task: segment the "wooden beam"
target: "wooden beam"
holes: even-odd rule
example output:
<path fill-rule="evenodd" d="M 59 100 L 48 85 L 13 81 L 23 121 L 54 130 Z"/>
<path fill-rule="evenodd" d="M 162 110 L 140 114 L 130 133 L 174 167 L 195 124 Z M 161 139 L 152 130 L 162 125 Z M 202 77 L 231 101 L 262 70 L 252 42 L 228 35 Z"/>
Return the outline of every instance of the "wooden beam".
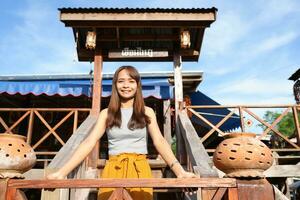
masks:
<path fill-rule="evenodd" d="M 23 174 L 26 180 L 32 180 L 39 179 L 43 179 L 45 175 L 45 173 L 44 169 L 32 169 L 28 171 Z"/>
<path fill-rule="evenodd" d="M 275 128 L 276 124 L 277 124 L 281 121 L 283 117 L 287 115 L 290 109 L 290 107 L 289 107 L 276 119 L 275 119 L 271 125 L 271 128 L 268 127 L 258 138 L 259 139 L 260 139 L 267 135 L 271 129 Z"/>
<path fill-rule="evenodd" d="M 68 13 L 60 12 L 60 20 L 64 22 L 67 21 L 92 21 L 101 22 L 120 21 L 127 22 L 125 21 L 140 22 L 144 22 L 148 21 L 157 22 L 166 22 L 175 21 L 180 24 L 180 22 L 193 22 L 210 21 L 212 22 L 216 20 L 215 12 L 199 13 L 154 13 L 156 12 L 150 13 L 95 13 Z"/>
<path fill-rule="evenodd" d="M 233 110 L 227 115 L 225 115 L 227 116 L 223 118 L 216 126 L 212 127 L 212 129 L 206 134 L 205 135 L 205 136 L 201 138 L 201 142 L 203 143 L 208 137 L 216 131 L 216 127 L 218 130 L 220 126 L 226 121 L 228 121 L 226 120 L 230 118 L 228 117 L 230 117 L 234 114 L 235 110 Z M 188 110 L 190 110 L 189 108 Z"/>
<path fill-rule="evenodd" d="M 163 126 L 164 128 L 164 138 L 165 138 L 171 147 L 172 143 L 171 128 L 171 103 L 169 98 L 168 100 L 164 100 L 163 103 L 163 114 L 164 122 Z"/>
<path fill-rule="evenodd" d="M 97 118 L 96 116 L 89 115 L 85 120 L 79 127 L 72 136 L 68 139 L 67 143 L 63 146 L 45 170 L 47 172 L 51 172 L 55 171 L 59 168 L 61 168 L 69 159 L 72 154 L 73 154 L 80 144 L 87 136 L 94 126 L 96 122 Z M 56 199 L 58 194 L 58 196 L 64 195 L 68 196 L 69 191 L 63 190 L 47 191 L 43 190 L 42 193 L 42 199 L 45 200 L 49 200 Z M 76 173 L 80 167 L 80 166 L 73 170 L 73 173 L 69 173 L 74 175 L 76 175 Z"/>
<path fill-rule="evenodd" d="M 168 178 L 142 178 L 138 179 L 134 178 L 128 178 L 124 179 L 120 178 L 117 179 L 113 178 L 105 178 L 100 179 L 77 179 L 45 180 L 32 180 L 10 179 L 8 182 L 8 187 L 13 188 L 50 188 L 110 188 L 127 187 L 125 188 L 134 187 L 157 188 L 183 188 L 187 187 L 204 188 L 210 188 L 227 187 L 229 188 L 236 187 L 236 180 L 231 178 Z"/>
<path fill-rule="evenodd" d="M 173 67 L 174 65 L 174 77 L 175 103 L 175 117 L 174 115 L 175 120 L 175 124 L 176 142 L 176 155 L 181 164 L 185 164 L 187 160 L 186 156 L 186 152 L 184 143 L 184 139 L 182 137 L 180 129 L 178 123 L 178 116 L 183 103 L 183 92 L 182 73 L 181 69 L 182 67 L 182 62 L 180 54 L 176 53 L 174 55 Z"/>
<path fill-rule="evenodd" d="M 90 21 L 80 20 L 76 21 L 66 20 L 67 21 L 62 21 L 64 22 L 66 27 L 79 28 L 88 28 L 92 27 L 101 28 L 113 28 L 117 27 L 122 28 L 180 28 L 185 27 L 194 28 L 198 28 L 202 29 L 210 26 L 210 24 L 214 21 L 181 21 L 179 24 L 178 21 Z"/>
<path fill-rule="evenodd" d="M 66 143 L 60 150 L 49 165 L 48 168 L 59 168 L 63 166 L 78 147 L 79 145 L 89 133 L 92 129 L 96 121 L 97 117 L 89 115 L 85 121 L 81 124 L 74 134 L 70 137 Z"/>
<path fill-rule="evenodd" d="M 33 149 L 34 149 L 39 145 L 51 134 L 53 134 L 56 139 L 62 144 L 62 147 L 65 143 L 64 142 L 55 131 L 58 127 L 62 124 L 72 115 L 74 111 L 69 112 L 66 116 L 62 119 L 52 128 L 40 114 L 39 112 L 35 110 L 34 112 L 43 123 L 49 130 L 35 145 L 33 145 Z"/>
<path fill-rule="evenodd" d="M 213 200 L 221 200 L 226 192 L 227 192 L 227 188 L 218 188 L 212 199 Z"/>
<path fill-rule="evenodd" d="M 243 112 L 243 107 L 239 106 L 238 108 L 239 112 L 241 127 L 241 132 L 245 132 L 245 126 Z"/>
<path fill-rule="evenodd" d="M 184 78 L 181 80 L 185 83 L 186 82 L 195 82 L 195 81 L 199 82 L 203 80 L 201 76 L 200 78 Z M 174 83 L 174 79 L 170 78 L 169 77 L 169 81 L 172 85 Z"/>
<path fill-rule="evenodd" d="M 119 31 L 115 31 L 117 32 L 117 34 L 116 36 L 110 35 L 101 35 L 97 38 L 97 42 L 114 41 L 116 42 L 121 41 L 179 41 L 179 35 L 172 35 L 168 34 L 164 35 L 148 34 L 147 35 L 135 34 L 126 35 L 118 36 L 119 32 L 118 34 Z M 117 30 L 119 30 L 118 27 Z"/>
<path fill-rule="evenodd" d="M 119 200 L 124 200 L 123 193 L 123 188 L 116 188 L 112 193 L 108 199 L 109 200 L 116 200 L 121 199 Z"/>
<path fill-rule="evenodd" d="M 299 149 L 300 147 L 295 144 L 292 142 L 285 136 L 281 133 L 275 128 L 272 128 L 270 124 L 261 119 L 255 114 L 249 110 L 245 108 L 242 109 L 244 110 L 250 115 L 260 122 L 264 125 L 271 129 L 272 129 L 272 131 L 282 138 L 288 143 L 292 145 L 294 147 Z"/>
<path fill-rule="evenodd" d="M 170 49 L 169 54 L 167 57 L 127 57 L 113 58 L 109 58 L 108 55 L 108 51 L 103 50 L 103 61 L 113 62 L 116 61 L 125 61 L 136 62 L 143 61 L 160 62 L 173 61 L 173 53 L 172 55 L 170 51 L 173 51 L 173 49 Z M 88 50 L 84 49 L 78 49 L 78 55 L 79 61 L 91 61 L 91 58 L 93 61 L 94 56 L 93 51 Z M 188 56 L 183 56 L 182 60 L 185 61 L 198 61 L 198 57 L 200 56 L 195 55 L 192 55 Z M 157 51 L 154 49 L 153 49 L 153 50 Z"/>
<path fill-rule="evenodd" d="M 32 111 L 30 110 L 39 111 L 48 111 L 63 112 L 76 110 L 81 111 L 85 111 L 87 112 L 91 110 L 90 108 L 0 108 L 0 111 Z"/>
<path fill-rule="evenodd" d="M 208 125 L 210 126 L 221 135 L 222 135 L 222 136 L 226 134 L 217 127 L 210 122 L 204 117 L 194 110 L 189 108 L 187 109 L 190 111 L 204 122 Z"/>
<path fill-rule="evenodd" d="M 272 152 L 296 152 L 300 151 L 300 149 L 290 148 L 285 148 L 283 149 L 271 149 Z M 211 153 L 215 152 L 215 149 L 206 149 L 207 152 Z"/>
<path fill-rule="evenodd" d="M 120 48 L 120 31 L 119 27 L 116 27 L 116 36 L 117 44 L 117 48 Z"/>
<path fill-rule="evenodd" d="M 300 147 L 300 128 L 299 123 L 298 112 L 296 106 L 293 106 L 293 110 L 292 108 L 293 111 L 294 121 L 296 132 L 297 143 Z"/>
<path fill-rule="evenodd" d="M 10 129 L 9 128 L 8 126 L 2 118 L 0 115 L 0 122 L 5 129 L 6 130 Z M 13 134 L 12 131 L 7 132 Z"/>
<path fill-rule="evenodd" d="M 99 46 L 96 46 L 94 57 L 94 65 L 93 84 L 92 105 L 91 116 L 93 116 L 98 117 L 101 109 L 101 104 L 102 82 L 102 75 L 103 61 L 103 57 L 102 52 Z M 86 170 L 92 170 L 96 172 L 97 165 L 97 161 L 99 157 L 99 149 L 100 145 L 98 140 L 96 144 L 85 160 L 77 169 L 80 169 L 74 174 L 79 178 L 84 178 Z M 90 191 L 78 190 L 72 190 L 71 193 L 71 199 L 78 200 L 76 199 L 82 198 L 79 196 L 87 196 L 89 192 Z"/>
<path fill-rule="evenodd" d="M 199 50 L 199 55 L 200 55 L 202 43 L 204 36 L 205 28 L 200 28 L 202 29 L 196 29 L 198 33 L 197 35 L 196 33 L 196 37 L 197 37 L 195 41 L 196 41 L 196 43 L 194 47 L 194 49 Z"/>
<path fill-rule="evenodd" d="M 177 120 L 178 114 L 180 108 L 180 104 L 182 104 L 183 100 L 183 88 L 182 77 L 182 73 L 181 68 L 182 70 L 182 64 L 181 55 L 177 53 L 174 54 L 174 59 L 173 63 L 174 67 L 174 77 L 175 95 L 175 120 Z"/>
<path fill-rule="evenodd" d="M 273 165 L 267 170 L 262 173 L 267 177 L 300 177 L 300 165 Z"/>
<path fill-rule="evenodd" d="M 30 113 L 28 125 L 27 136 L 26 142 L 29 144 L 31 144 L 32 134 L 34 122 L 34 113 L 32 109 L 30 112 Z"/>
<path fill-rule="evenodd" d="M 78 110 L 75 110 L 74 113 L 74 118 L 73 129 L 73 133 L 75 133 L 76 129 L 77 131 L 78 123 Z"/>
<path fill-rule="evenodd" d="M 11 127 L 10 126 L 8 130 L 5 131 L 8 133 L 12 132 L 13 129 L 22 121 L 24 121 L 22 120 L 30 114 L 30 111 L 28 111 L 24 114 L 15 122 L 14 123 Z"/>
<path fill-rule="evenodd" d="M 133 199 L 125 188 L 123 188 L 122 191 L 123 200 L 133 200 Z"/>
<path fill-rule="evenodd" d="M 297 108 L 298 107 L 300 107 L 300 104 L 299 106 L 295 105 L 287 104 L 271 105 L 266 105 L 266 104 L 264 105 L 195 105 L 189 106 L 187 107 L 194 108 L 236 108 L 240 107 L 247 108 L 284 108 L 291 107 L 295 106 L 297 109 L 300 109 L 300 108 Z"/>
<path fill-rule="evenodd" d="M 212 168 L 213 164 L 211 159 L 209 157 L 203 145 L 200 141 L 196 131 L 195 130 L 185 110 L 181 111 L 180 110 L 178 125 L 179 123 L 180 131 L 185 141 L 186 149 L 191 162 L 194 169 L 195 173 L 199 174 L 202 177 L 218 177 L 218 175 L 216 171 Z"/>

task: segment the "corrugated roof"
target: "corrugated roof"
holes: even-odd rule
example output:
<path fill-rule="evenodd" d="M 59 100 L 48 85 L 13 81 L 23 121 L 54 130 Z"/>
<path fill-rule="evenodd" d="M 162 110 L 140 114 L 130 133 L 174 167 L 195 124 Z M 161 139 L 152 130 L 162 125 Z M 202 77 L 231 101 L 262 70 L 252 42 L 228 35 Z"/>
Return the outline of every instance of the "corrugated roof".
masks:
<path fill-rule="evenodd" d="M 13 82 L 40 81 L 72 81 L 87 80 L 89 81 L 94 77 L 90 74 L 53 74 L 51 75 L 41 74 L 39 75 L 16 75 L 12 76 L 8 75 L 4 75 L 0 76 L 0 86 L 3 82 L 7 82 L 11 81 Z M 183 87 L 185 92 L 191 91 L 189 92 L 195 91 L 198 86 L 203 80 L 203 71 L 182 71 Z M 141 78 L 144 80 L 149 80 L 164 79 L 168 80 L 171 85 L 174 85 L 174 72 L 168 71 L 160 71 L 152 73 L 146 72 L 140 72 Z M 111 80 L 113 77 L 113 73 L 103 73 L 102 76 L 103 81 L 107 80 Z"/>
<path fill-rule="evenodd" d="M 65 8 L 59 8 L 58 10 L 62 12 L 73 13 L 79 13 L 77 12 L 84 13 L 99 13 L 97 12 L 106 13 L 151 13 L 155 12 L 164 13 L 197 13 L 202 12 L 200 13 L 207 12 L 213 12 L 218 10 L 214 7 L 210 8 L 127 8 L 129 7 L 121 8 L 102 8 L 104 7 L 95 8 L 89 7 L 91 8 L 81 8 L 83 7 L 76 8 L 66 7 L 68 8 L 63 7 Z"/>
<path fill-rule="evenodd" d="M 59 8 L 60 14 L 60 20 L 64 23 L 66 27 L 72 27 L 75 41 L 78 41 L 77 46 L 78 61 L 93 61 L 95 55 L 93 50 L 87 50 L 85 47 L 87 31 L 95 30 L 97 37 L 96 42 L 96 46 L 101 49 L 104 62 L 109 61 L 149 61 L 153 62 L 158 61 L 173 61 L 175 53 L 179 53 L 182 57 L 182 61 L 198 61 L 200 53 L 205 28 L 209 27 L 216 19 L 216 14 L 217 10 L 215 7 L 209 8 L 117 8 Z M 141 55 L 143 56 L 125 56 L 120 54 L 127 49 L 132 50 L 135 52 L 139 48 L 148 52 L 149 48 L 152 52 L 156 52 L 155 56 Z M 180 42 L 180 36 L 181 30 L 188 30 L 190 34 L 190 46 L 185 48 L 181 47 Z"/>
<path fill-rule="evenodd" d="M 92 74 L 51 74 L 53 75 L 47 74 L 31 74 L 26 75 L 1 75 L 0 77 L 0 81 L 14 81 L 35 80 L 60 80 L 85 79 L 89 79 L 93 78 Z M 173 78 L 174 76 L 174 72 L 172 71 L 157 71 L 153 72 L 141 72 L 139 73 L 142 78 Z M 202 80 L 203 72 L 201 71 L 183 71 L 181 75 L 185 78 L 192 77 L 190 78 L 197 77 Z M 114 74 L 115 73 L 103 73 L 102 76 L 103 79 L 112 79 Z"/>

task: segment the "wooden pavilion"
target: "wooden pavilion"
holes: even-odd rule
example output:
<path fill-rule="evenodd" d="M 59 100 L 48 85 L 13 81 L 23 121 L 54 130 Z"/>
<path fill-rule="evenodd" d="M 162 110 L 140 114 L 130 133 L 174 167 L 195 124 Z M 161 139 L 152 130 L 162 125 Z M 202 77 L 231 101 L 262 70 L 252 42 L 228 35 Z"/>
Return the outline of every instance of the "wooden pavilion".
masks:
<path fill-rule="evenodd" d="M 183 199 L 188 198 L 183 195 L 180 189 L 184 187 L 194 187 L 201 188 L 192 198 L 201 199 L 274 199 L 272 186 L 264 179 L 260 180 L 240 180 L 225 178 L 220 178 L 211 161 L 190 120 L 184 107 L 183 91 L 182 62 L 198 62 L 205 30 L 216 20 L 217 8 L 202 9 L 173 9 L 147 8 L 143 9 L 137 8 L 60 8 L 60 20 L 68 27 L 72 28 L 77 50 L 78 60 L 94 62 L 93 95 L 90 115 L 83 121 L 79 127 L 56 155 L 46 169 L 46 174 L 62 166 L 93 127 L 101 109 L 102 75 L 103 61 L 132 61 L 155 62 L 159 61 L 172 62 L 174 67 L 176 137 L 177 141 L 177 156 L 180 161 L 189 171 L 193 171 L 202 178 L 182 180 L 169 179 L 173 175 L 166 171 L 160 175 L 165 179 L 149 180 L 64 180 L 60 181 L 52 180 L 46 182 L 42 180 L 20 181 L 10 181 L 8 185 L 9 189 L 7 199 L 13 199 L 18 188 L 77 188 L 68 190 L 42 191 L 42 199 L 84 199 L 89 198 L 90 190 L 83 190 L 78 188 L 118 187 L 112 199 L 131 199 L 123 188 L 137 186 L 154 187 L 156 192 L 155 199 Z M 99 143 L 82 164 L 70 174 L 69 179 L 88 179 L 95 178 L 98 171 L 97 167 L 104 164 L 99 163 Z M 217 128 L 234 113 L 232 112 L 216 126 L 209 124 L 214 128 L 204 138 L 208 137 L 215 131 L 222 132 Z M 161 168 L 168 167 L 163 163 L 159 162 L 151 165 Z M 49 131 L 54 133 L 54 127 Z M 26 114 L 31 116 L 30 111 Z M 298 148 L 296 144 L 291 145 Z"/>
<path fill-rule="evenodd" d="M 93 100 L 90 120 L 95 118 L 98 114 L 100 110 L 101 100 L 101 83 L 102 61 L 169 61 L 173 62 L 174 68 L 175 102 L 175 115 L 177 116 L 183 100 L 183 90 L 181 70 L 182 66 L 182 61 L 198 61 L 199 57 L 205 29 L 215 21 L 217 9 L 213 8 L 209 9 L 134 9 L 126 8 L 122 9 L 106 8 L 60 8 L 60 20 L 68 27 L 72 28 L 77 49 L 78 61 L 94 61 L 94 77 Z M 63 149 L 56 156 L 49 166 L 55 168 L 65 162 L 61 160 L 71 153 L 67 143 Z M 87 167 L 96 168 L 97 166 L 99 147 L 96 147 L 95 151 L 87 159 Z M 182 154 L 183 149 L 179 146 L 178 151 L 178 155 Z M 74 143 L 71 144 L 74 148 Z"/>

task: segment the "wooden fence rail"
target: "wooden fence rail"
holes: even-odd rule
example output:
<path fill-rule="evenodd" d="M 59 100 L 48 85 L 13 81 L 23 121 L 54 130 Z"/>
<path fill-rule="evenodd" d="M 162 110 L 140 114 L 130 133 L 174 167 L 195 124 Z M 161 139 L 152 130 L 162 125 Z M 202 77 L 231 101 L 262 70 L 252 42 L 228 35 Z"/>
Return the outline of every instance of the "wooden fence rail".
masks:
<path fill-rule="evenodd" d="M 70 131 L 69 135 L 73 134 L 76 130 L 78 128 L 79 118 L 82 118 L 81 121 L 85 119 L 88 115 L 91 109 L 87 108 L 0 108 L 0 126 L 2 126 L 4 130 L 4 133 L 15 134 L 19 134 L 17 128 L 21 123 L 25 124 L 27 143 L 31 145 L 35 150 L 52 135 L 60 143 L 62 147 L 66 142 L 61 137 L 62 134 L 57 131 L 67 120 L 71 120 L 70 125 Z M 45 126 L 48 130 L 44 133 L 39 132 L 35 133 L 34 128 L 34 124 L 38 119 L 44 127 Z M 54 113 L 62 113 L 63 111 L 62 117 L 56 124 L 52 125 L 49 121 L 53 120 L 51 116 Z M 49 155 L 49 152 L 40 152 L 37 150 L 37 155 Z M 33 136 L 37 137 L 39 140 L 34 143 L 32 141 Z M 56 154 L 55 150 L 52 154 Z M 83 112 L 85 117 L 82 117 Z"/>
<path fill-rule="evenodd" d="M 233 199 L 238 196 L 236 188 L 237 186 L 236 179 L 228 178 L 185 178 L 181 179 L 177 178 L 153 178 L 149 179 L 77 179 L 69 180 L 71 179 L 59 180 L 30 180 L 10 179 L 7 184 L 6 200 L 10 200 L 14 199 L 18 189 L 27 188 L 35 189 L 50 188 L 117 188 L 112 194 L 111 196 L 114 196 L 114 199 L 123 199 L 127 200 L 131 199 L 130 195 L 126 192 L 125 188 L 136 187 L 161 188 L 213 188 L 217 189 L 220 188 L 224 191 L 224 189 L 228 190 L 228 199 Z M 221 199 L 225 193 L 225 192 L 222 192 L 224 194 L 215 199 Z"/>
<path fill-rule="evenodd" d="M 8 188 L 45 188 L 113 188 L 117 188 L 121 187 L 128 188 L 134 187 L 163 188 L 182 188 L 186 187 L 205 188 L 232 187 L 236 187 L 236 179 L 230 178 L 139 178 L 141 179 L 133 178 L 120 179 L 108 178 L 104 178 L 100 179 L 74 179 L 52 180 L 33 180 L 11 179 L 8 182 Z"/>
<path fill-rule="evenodd" d="M 274 135 L 282 139 L 288 144 L 296 150 L 300 149 L 300 128 L 299 123 L 298 114 L 300 107 L 300 105 L 211 105 L 203 106 L 193 105 L 191 106 L 186 106 L 187 110 L 196 116 L 206 124 L 212 128 L 201 138 L 201 142 L 203 142 L 209 138 L 214 132 L 218 132 L 221 136 L 226 135 L 220 128 L 227 120 L 231 118 L 234 112 L 238 111 L 239 116 L 241 123 L 241 131 L 244 132 L 245 130 L 245 124 L 244 119 L 245 113 L 252 117 L 256 120 L 267 128 L 263 132 L 257 139 L 261 139 L 265 136 L 272 131 Z M 290 111 L 293 115 L 295 127 L 295 135 L 297 139 L 297 144 L 293 142 L 286 136 L 277 129 L 276 126 Z M 206 114 L 201 114 L 194 109 L 233 109 L 233 110 L 225 116 L 215 125 L 208 121 L 204 116 Z M 250 109 L 254 108 L 262 108 L 266 109 L 271 108 L 280 108 L 285 110 L 276 118 L 272 124 L 268 123 L 252 111 Z"/>

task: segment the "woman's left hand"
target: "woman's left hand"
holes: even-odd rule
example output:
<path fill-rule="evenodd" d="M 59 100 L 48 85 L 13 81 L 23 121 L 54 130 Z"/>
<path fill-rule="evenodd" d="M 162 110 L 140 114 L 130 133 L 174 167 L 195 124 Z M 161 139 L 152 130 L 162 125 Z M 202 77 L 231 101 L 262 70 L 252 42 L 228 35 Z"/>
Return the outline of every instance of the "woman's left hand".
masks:
<path fill-rule="evenodd" d="M 184 171 L 178 175 L 177 178 L 197 178 L 200 177 L 195 174 L 191 172 Z M 183 191 L 187 194 L 192 195 L 197 193 L 197 189 L 199 188 L 183 188 Z"/>

